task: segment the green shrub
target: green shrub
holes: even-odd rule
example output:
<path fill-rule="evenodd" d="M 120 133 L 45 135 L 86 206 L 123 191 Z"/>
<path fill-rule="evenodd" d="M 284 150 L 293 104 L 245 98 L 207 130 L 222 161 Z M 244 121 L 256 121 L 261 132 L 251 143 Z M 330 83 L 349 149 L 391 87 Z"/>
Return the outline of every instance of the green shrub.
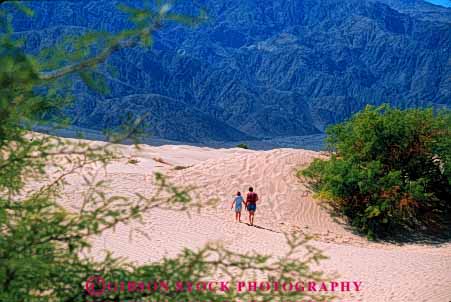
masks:
<path fill-rule="evenodd" d="M 384 105 L 380 107 L 369 106 L 346 122 L 327 128 L 327 143 L 335 152 L 328 161 L 317 159 L 306 169 L 298 173 L 306 178 L 319 196 L 330 201 L 336 210 L 344 214 L 355 228 L 372 238 L 386 235 L 402 229 L 431 228 L 443 227 L 450 212 L 451 196 L 451 113 L 448 109 L 436 113 L 431 109 L 418 109 L 400 110 Z"/>
<path fill-rule="evenodd" d="M 249 149 L 248 145 L 243 143 L 238 144 L 236 147 L 239 148 L 245 149 Z"/>

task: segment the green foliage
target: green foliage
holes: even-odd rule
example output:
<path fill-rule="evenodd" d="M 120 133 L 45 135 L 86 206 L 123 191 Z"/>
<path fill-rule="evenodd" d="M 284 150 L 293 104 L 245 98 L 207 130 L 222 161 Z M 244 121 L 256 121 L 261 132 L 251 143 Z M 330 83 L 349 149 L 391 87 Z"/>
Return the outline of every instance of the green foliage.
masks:
<path fill-rule="evenodd" d="M 239 148 L 245 149 L 249 149 L 248 145 L 243 143 L 238 144 L 236 147 Z"/>
<path fill-rule="evenodd" d="M 45 122 L 67 104 L 69 100 L 63 89 L 70 87 L 72 78 L 63 76 L 79 74 L 88 86 L 95 89 L 100 81 L 94 69 L 108 58 L 111 53 L 124 47 L 131 47 L 142 41 L 154 31 L 161 28 L 164 20 L 178 20 L 193 26 L 194 20 L 170 12 L 171 7 L 157 1 L 157 14 L 131 9 L 127 11 L 136 26 L 114 35 L 89 33 L 80 37 L 63 37 L 60 44 L 45 50 L 36 58 L 22 51 L 20 41 L 13 39 L 9 10 L 18 9 L 27 14 L 32 14 L 25 5 L 17 1 L 10 3 L 0 2 L 0 53 L 0 301 L 44 302 L 121 301 L 142 298 L 176 301 L 253 300 L 301 300 L 305 298 L 320 300 L 316 294 L 305 292 L 270 292 L 255 294 L 233 291 L 224 294 L 211 292 L 167 292 L 155 293 L 127 292 L 109 293 L 99 297 L 89 297 L 83 286 L 90 276 L 99 275 L 109 281 L 162 280 L 173 281 L 189 281 L 210 280 L 220 275 L 226 276 L 230 282 L 256 274 L 269 280 L 294 281 L 303 280 L 320 281 L 322 274 L 311 270 L 310 266 L 325 258 L 318 250 L 308 245 L 306 239 L 286 234 L 287 254 L 277 258 L 257 253 L 247 254 L 233 252 L 220 245 L 208 245 L 197 251 L 184 250 L 178 257 L 138 266 L 108 254 L 104 259 L 88 257 L 92 236 L 99 236 L 121 223 L 142 222 L 144 214 L 154 208 L 159 208 L 183 211 L 198 208 L 205 204 L 191 200 L 189 187 L 182 189 L 172 185 L 160 174 L 155 174 L 155 190 L 152 196 L 135 195 L 131 196 L 112 195 L 107 183 L 97 179 L 92 167 L 105 167 L 112 161 L 125 158 L 114 149 L 114 144 L 126 139 L 134 138 L 141 129 L 143 117 L 135 119 L 124 126 L 121 133 L 109 134 L 112 142 L 94 145 L 81 141 L 68 140 L 30 132 L 31 126 Z M 64 188 L 74 177 L 83 178 L 84 184 L 76 189 L 83 193 L 78 209 L 67 209 L 59 203 Z"/>
<path fill-rule="evenodd" d="M 306 170 L 301 171 L 301 175 L 309 179 L 314 190 L 323 198 L 329 199 L 335 207 L 350 219 L 352 225 L 372 238 L 385 235 L 401 228 L 439 228 L 443 226 L 451 207 L 451 113 L 448 109 L 434 113 L 433 109 L 417 109 L 401 110 L 383 106 L 376 108 L 369 105 L 365 110 L 355 115 L 348 121 L 331 127 L 327 130 L 329 147 L 337 151 L 328 161 L 316 159 Z"/>

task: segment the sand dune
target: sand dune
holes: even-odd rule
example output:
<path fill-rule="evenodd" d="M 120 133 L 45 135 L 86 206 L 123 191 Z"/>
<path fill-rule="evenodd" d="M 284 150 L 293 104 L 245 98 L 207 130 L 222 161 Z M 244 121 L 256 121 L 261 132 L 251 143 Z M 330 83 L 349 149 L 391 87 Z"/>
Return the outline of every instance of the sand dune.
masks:
<path fill-rule="evenodd" d="M 115 194 L 152 193 L 152 174 L 158 171 L 164 173 L 177 185 L 196 185 L 195 195 L 199 200 L 218 199 L 217 207 L 208 207 L 199 213 L 194 213 L 189 217 L 184 213 L 158 209 L 146 214 L 144 225 L 133 224 L 120 227 L 94 240 L 94 251 L 111 250 L 117 256 L 123 256 L 140 263 L 161 259 L 165 256 L 175 256 L 183 247 L 199 248 L 209 241 L 220 240 L 235 250 L 240 252 L 257 250 L 275 255 L 281 254 L 284 248 L 281 230 L 299 232 L 315 236 L 314 245 L 322 249 L 331 258 L 320 265 L 327 272 L 337 272 L 343 279 L 363 281 L 363 291 L 356 295 L 346 298 L 350 301 L 380 302 L 385 301 L 408 302 L 415 301 L 442 302 L 451 301 L 451 245 L 433 246 L 414 244 L 404 246 L 378 243 L 368 243 L 365 239 L 353 234 L 344 224 L 331 218 L 327 210 L 323 208 L 312 198 L 304 184 L 295 175 L 296 168 L 308 165 L 314 158 L 322 157 L 318 152 L 292 149 L 279 149 L 268 151 L 253 151 L 241 149 L 215 149 L 184 146 L 165 146 L 157 147 L 143 146 L 139 151 L 131 146 L 120 146 L 121 151 L 139 162 L 135 166 L 124 160 L 113 163 L 103 175 L 110 181 Z M 261 198 L 258 206 L 255 223 L 258 227 L 251 227 L 243 223 L 235 223 L 233 213 L 230 209 L 233 194 L 238 190 L 244 192 L 252 184 Z M 64 204 L 70 207 L 76 207 L 81 195 L 78 179 L 74 178 L 65 190 Z M 134 227 L 151 236 L 130 232 Z"/>

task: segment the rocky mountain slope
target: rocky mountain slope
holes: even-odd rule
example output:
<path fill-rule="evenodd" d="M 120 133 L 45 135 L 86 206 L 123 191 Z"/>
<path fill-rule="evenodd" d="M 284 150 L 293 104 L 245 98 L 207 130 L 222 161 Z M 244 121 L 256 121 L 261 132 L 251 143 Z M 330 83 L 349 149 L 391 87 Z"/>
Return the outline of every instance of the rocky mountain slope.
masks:
<path fill-rule="evenodd" d="M 158 137 L 195 142 L 211 140 L 225 140 L 229 141 L 302 135 L 320 133 L 327 124 L 341 121 L 368 104 L 390 103 L 402 107 L 422 106 L 447 107 L 451 106 L 451 9 L 440 7 L 418 0 L 272 0 L 251 1 L 218 0 L 214 1 L 196 1 L 196 5 L 205 6 L 210 17 L 209 21 L 194 29 L 172 24 L 156 35 L 153 49 L 138 48 L 120 51 L 111 57 L 107 64 L 112 68 L 103 67 L 99 69 L 108 79 L 112 91 L 106 95 L 98 95 L 79 84 L 74 86 L 75 106 L 68 111 L 77 126 L 95 129 L 117 125 L 128 113 L 140 114 L 149 113 L 150 132 Z M 34 49 L 51 44 L 64 32 L 80 32 L 91 29 L 117 30 L 126 26 L 123 15 L 114 8 L 118 2 L 136 3 L 141 1 L 57 1 L 31 2 L 36 10 L 36 18 L 18 20 L 15 28 L 27 37 L 27 48 Z M 197 9 L 188 1 L 175 9 L 192 13 Z"/>

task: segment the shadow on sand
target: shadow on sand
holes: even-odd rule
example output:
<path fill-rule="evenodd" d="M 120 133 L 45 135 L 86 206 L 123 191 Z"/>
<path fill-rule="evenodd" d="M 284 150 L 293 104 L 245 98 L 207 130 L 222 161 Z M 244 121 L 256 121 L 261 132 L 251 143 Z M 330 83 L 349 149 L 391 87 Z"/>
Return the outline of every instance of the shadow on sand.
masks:
<path fill-rule="evenodd" d="M 251 227 L 255 227 L 255 228 L 264 230 L 276 233 L 282 233 L 282 232 L 267 228 L 257 225 L 253 224 L 255 225 L 250 225 L 250 223 L 242 222 L 243 223 Z"/>
<path fill-rule="evenodd" d="M 372 240 L 374 242 L 396 244 L 394 245 L 415 244 L 419 244 L 435 246 L 439 246 L 443 244 L 451 243 L 451 217 L 444 218 L 440 221 L 431 221 L 431 225 L 426 227 L 415 229 L 409 229 L 405 228 L 396 231 L 391 234 L 387 234 L 385 237 Z M 368 240 L 366 234 L 360 232 L 353 227 L 345 216 L 338 209 L 333 207 L 327 201 L 321 201 L 317 204 L 329 214 L 334 222 L 341 225 L 346 230 L 355 235 Z M 314 190 L 311 186 L 307 186 L 310 191 Z"/>
<path fill-rule="evenodd" d="M 385 238 L 380 239 L 380 241 L 386 242 L 394 244 L 415 244 L 434 245 L 439 246 L 442 244 L 446 244 L 451 242 L 451 223 L 447 223 L 439 230 L 406 230 L 402 233 L 389 236 Z"/>
<path fill-rule="evenodd" d="M 431 227 L 427 229 L 409 229 L 405 228 L 391 234 L 388 234 L 384 237 L 373 240 L 374 242 L 396 244 L 394 245 L 415 244 L 419 244 L 435 246 L 439 246 L 443 244 L 451 243 L 451 219 L 448 221 L 443 221 L 440 223 L 434 222 L 435 227 Z M 351 226 L 345 217 L 336 211 L 326 206 L 322 206 L 329 214 L 335 222 L 343 226 L 346 230 L 355 235 L 363 238 L 367 238 L 365 234 L 360 232 Z"/>

